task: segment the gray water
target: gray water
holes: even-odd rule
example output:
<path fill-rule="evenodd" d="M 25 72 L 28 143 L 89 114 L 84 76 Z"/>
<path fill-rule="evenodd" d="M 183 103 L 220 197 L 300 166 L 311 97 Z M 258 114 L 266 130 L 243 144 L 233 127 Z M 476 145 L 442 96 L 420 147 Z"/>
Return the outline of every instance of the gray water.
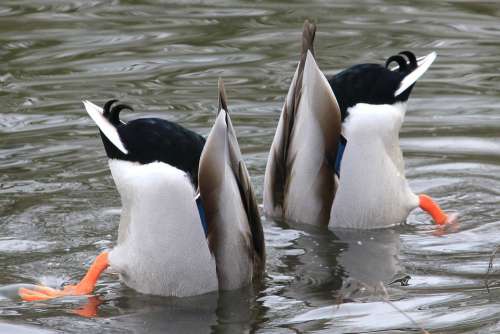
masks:
<path fill-rule="evenodd" d="M 85 98 L 100 104 L 116 97 L 132 105 L 137 112 L 123 112 L 124 119 L 149 116 L 166 118 L 206 135 L 215 117 L 218 76 L 225 80 L 232 117 L 260 202 L 267 154 L 286 92 L 298 59 L 302 23 L 307 17 L 318 23 L 316 46 L 318 64 L 330 74 L 360 62 L 382 62 L 390 55 L 408 49 L 420 56 L 435 50 L 439 55 L 436 62 L 415 87 L 401 135 L 408 179 L 414 191 L 431 194 L 446 210 L 459 212 L 460 224 L 444 231 L 431 224 L 430 218 L 418 209 L 410 215 L 406 226 L 375 232 L 330 231 L 264 220 L 268 257 L 266 278 L 250 290 L 178 300 L 141 295 L 123 286 L 113 274 L 103 275 L 96 291 L 97 299 L 73 298 L 27 304 L 7 297 L 0 299 L 0 332 L 39 333 L 53 330 L 62 332 L 171 333 L 245 332 L 274 333 L 322 332 L 329 333 L 384 333 L 419 332 L 419 325 L 432 333 L 479 333 L 500 332 L 500 260 L 493 259 L 491 274 L 486 275 L 490 256 L 500 241 L 500 142 L 498 135 L 500 128 L 500 6 L 493 1 L 305 1 L 239 1 L 180 1 L 176 4 L 164 1 L 103 1 L 19 0 L 0 2 L 0 284 L 6 290 L 11 284 L 40 282 L 56 287 L 78 279 L 99 252 L 114 245 L 121 206 L 95 126 L 79 102 Z M 89 303 L 100 304 L 94 317 L 84 317 L 74 313 Z M 409 275 L 409 286 L 389 282 Z"/>

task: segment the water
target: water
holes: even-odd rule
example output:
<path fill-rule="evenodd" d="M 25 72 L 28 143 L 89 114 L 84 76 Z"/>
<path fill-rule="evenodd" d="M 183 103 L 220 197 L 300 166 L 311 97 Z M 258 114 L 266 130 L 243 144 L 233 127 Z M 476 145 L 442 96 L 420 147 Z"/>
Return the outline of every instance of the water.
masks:
<path fill-rule="evenodd" d="M 500 159 L 499 26 L 500 7 L 494 2 L 381 1 L 291 2 L 269 1 L 213 2 L 183 1 L 176 4 L 147 1 L 81 1 L 38 0 L 32 1 L 3 1 L 0 5 L 0 102 L 0 285 L 42 282 L 56 287 L 82 276 L 91 261 L 102 250 L 111 247 L 116 236 L 120 204 L 94 124 L 86 114 L 79 100 L 88 99 L 98 103 L 116 97 L 134 106 L 136 112 L 125 112 L 123 117 L 155 116 L 169 119 L 207 135 L 216 112 L 217 77 L 225 79 L 233 122 L 260 201 L 267 153 L 274 134 L 281 106 L 297 61 L 302 21 L 308 17 L 319 24 L 316 44 L 318 63 L 329 74 L 359 62 L 381 62 L 391 55 L 407 48 L 422 56 L 435 49 L 440 57 L 415 87 L 401 135 L 408 177 L 414 191 L 432 194 L 445 208 L 460 213 L 460 226 L 440 232 L 419 209 L 410 216 L 406 226 L 379 232 L 328 231 L 264 220 L 268 254 L 267 276 L 260 286 L 244 291 L 177 300 L 140 295 L 126 288 L 111 274 L 104 275 L 97 288 L 98 299 L 77 298 L 40 303 L 24 303 L 7 298 L 0 299 L 0 332 L 41 333 L 45 331 L 131 333 L 179 332 L 274 333 L 418 332 L 420 325 L 432 333 L 484 333 L 500 331 L 500 271 L 500 260 L 494 260 L 492 274 L 486 276 L 490 254 L 500 242 Z M 84 317 L 77 314 L 89 303 L 100 304 L 95 317 Z M 409 275 L 409 286 L 387 283 Z M 404 311 L 413 323 L 392 306 Z M 383 281 L 388 294 L 379 286 Z"/>

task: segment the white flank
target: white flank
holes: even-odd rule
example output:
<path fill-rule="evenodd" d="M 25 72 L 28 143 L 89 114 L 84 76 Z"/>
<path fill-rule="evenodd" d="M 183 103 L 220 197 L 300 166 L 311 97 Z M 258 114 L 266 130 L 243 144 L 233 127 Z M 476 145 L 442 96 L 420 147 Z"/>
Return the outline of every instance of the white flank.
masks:
<path fill-rule="evenodd" d="M 114 180 L 121 197 L 123 207 L 118 234 L 118 245 L 110 252 L 109 259 L 112 269 L 119 272 L 125 284 L 142 293 L 181 297 L 197 295 L 217 290 L 218 284 L 214 257 L 211 254 L 204 234 L 195 200 L 195 191 L 186 173 L 165 163 L 157 162 L 144 165 L 120 160 L 110 160 L 109 165 Z"/>
<path fill-rule="evenodd" d="M 436 52 L 431 52 L 430 54 L 418 60 L 418 67 L 413 71 L 406 76 L 401 82 L 399 87 L 394 94 L 395 97 L 399 95 L 418 80 L 429 68 L 435 60 L 437 56 Z"/>
<path fill-rule="evenodd" d="M 114 145 L 122 152 L 125 154 L 128 154 L 128 150 L 124 146 L 116 129 L 102 114 L 102 108 L 96 105 L 89 101 L 85 100 L 84 99 L 83 103 L 87 112 L 89 115 L 99 128 L 110 141 Z"/>
<path fill-rule="evenodd" d="M 339 186 L 332 207 L 329 226 L 336 227 L 363 228 L 378 228 L 391 226 L 404 222 L 411 210 L 418 206 L 418 198 L 411 190 L 405 177 L 403 158 L 399 143 L 399 132 L 404 116 L 405 104 L 385 105 L 358 104 L 349 109 L 349 115 L 343 126 L 343 132 L 347 140 L 347 145 L 343 155 Z"/>

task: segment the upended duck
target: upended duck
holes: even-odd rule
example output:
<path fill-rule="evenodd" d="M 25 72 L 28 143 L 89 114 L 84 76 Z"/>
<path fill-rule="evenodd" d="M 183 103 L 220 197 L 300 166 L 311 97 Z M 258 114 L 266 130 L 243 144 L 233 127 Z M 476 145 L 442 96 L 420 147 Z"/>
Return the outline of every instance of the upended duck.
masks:
<path fill-rule="evenodd" d="M 316 63 L 313 46 L 316 26 L 306 20 L 302 37 L 302 54 L 287 95 L 272 144 L 266 167 L 264 185 L 264 213 L 271 217 L 296 222 L 350 228 L 382 228 L 403 223 L 411 211 L 419 206 L 430 214 L 438 225 L 455 220 L 455 215 L 446 215 L 429 196 L 423 194 L 418 196 L 412 192 L 405 177 L 403 157 L 399 143 L 399 133 L 406 110 L 406 103 L 416 81 L 430 66 L 436 57 L 435 52 L 417 60 L 413 53 L 406 51 L 389 58 L 384 66 L 376 64 L 363 64 L 354 66 L 331 77 L 325 77 Z M 397 62 L 395 68 L 388 67 Z"/>
<path fill-rule="evenodd" d="M 197 295 L 217 290 L 232 290 L 248 285 L 261 274 L 265 263 L 265 247 L 260 217 L 249 175 L 241 154 L 233 126 L 229 115 L 222 80 L 219 84 L 219 112 L 207 139 L 175 123 L 155 118 L 143 118 L 124 123 L 119 118 L 120 111 L 129 107 L 112 100 L 105 104 L 103 110 L 89 101 L 84 101 L 85 108 L 99 128 L 113 178 L 122 201 L 122 210 L 118 233 L 117 245 L 111 251 L 101 253 L 80 283 L 57 290 L 41 286 L 31 289 L 21 288 L 18 293 L 25 300 L 32 301 L 70 295 L 84 295 L 92 292 L 100 274 L 109 266 L 114 272 L 118 272 L 126 285 L 141 293 L 181 297 Z"/>

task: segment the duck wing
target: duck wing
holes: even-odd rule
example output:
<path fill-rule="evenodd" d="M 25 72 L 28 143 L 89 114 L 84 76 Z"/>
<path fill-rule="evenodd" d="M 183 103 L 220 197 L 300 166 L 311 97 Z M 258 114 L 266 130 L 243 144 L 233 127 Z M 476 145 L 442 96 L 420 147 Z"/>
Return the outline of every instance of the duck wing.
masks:
<path fill-rule="evenodd" d="M 341 128 L 340 110 L 333 92 L 327 80 L 315 62 L 313 50 L 313 43 L 316 27 L 307 21 L 304 23 L 302 55 L 287 95 L 267 162 L 264 185 L 264 209 L 266 214 L 275 217 L 299 222 L 324 225 L 328 224 L 330 211 L 336 189 L 335 172 L 335 163 Z"/>
<path fill-rule="evenodd" d="M 205 212 L 208 225 L 208 237 L 209 245 L 215 256 L 220 289 L 228 290 L 239 288 L 250 283 L 255 275 L 259 274 L 265 265 L 265 254 L 264 237 L 257 204 L 250 180 L 249 174 L 242 157 L 234 129 L 229 115 L 222 80 L 219 85 L 219 111 L 214 125 L 208 137 L 200 159 L 199 174 L 199 189 Z"/>

